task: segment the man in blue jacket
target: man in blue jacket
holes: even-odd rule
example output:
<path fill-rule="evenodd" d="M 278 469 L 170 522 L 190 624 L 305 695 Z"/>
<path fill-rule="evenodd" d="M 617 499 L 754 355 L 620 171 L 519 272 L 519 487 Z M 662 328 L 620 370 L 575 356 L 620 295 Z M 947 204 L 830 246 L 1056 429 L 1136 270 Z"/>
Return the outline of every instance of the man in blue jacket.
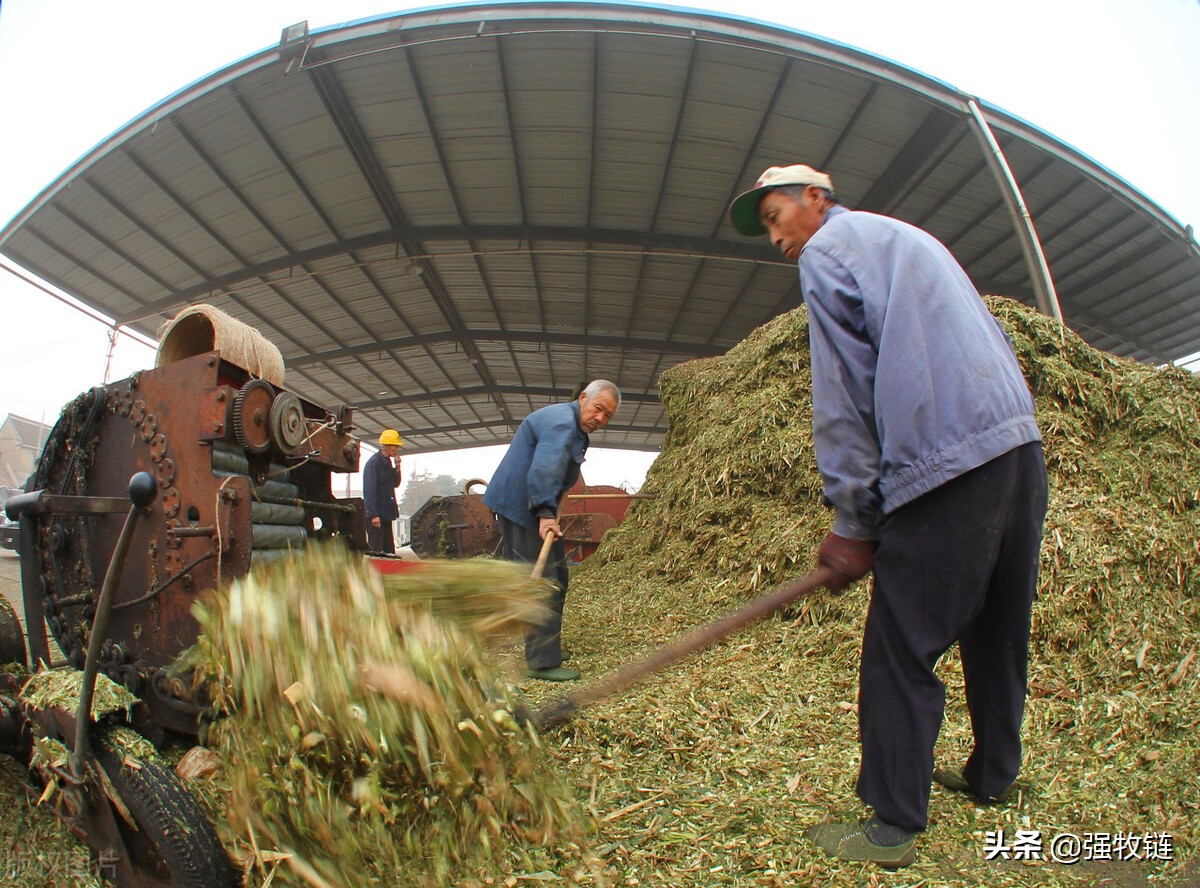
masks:
<path fill-rule="evenodd" d="M 620 406 L 621 396 L 616 384 L 600 378 L 586 386 L 575 401 L 550 405 L 530 413 L 523 421 L 488 486 L 482 501 L 498 515 L 504 556 L 513 561 L 535 563 L 548 532 L 556 537 L 551 550 L 555 588 L 549 603 L 549 615 L 543 624 L 529 626 L 524 637 L 528 677 L 550 681 L 578 680 L 580 672 L 562 666 L 561 626 L 568 581 L 565 551 L 557 516 L 561 499 L 578 480 L 591 433 L 605 427 Z"/>
<path fill-rule="evenodd" d="M 731 222 L 742 235 L 766 235 L 787 258 L 797 263 L 809 317 L 815 457 L 836 518 L 816 557 L 836 574 L 832 592 L 875 572 L 860 661 L 859 713 L 862 753 L 857 792 L 874 814 L 859 824 L 823 824 L 809 834 L 831 856 L 900 868 L 913 862 L 916 836 L 926 828 L 931 779 L 988 803 L 1006 799 L 1018 774 L 1032 602 L 1035 596 L 1042 528 L 1047 502 L 1047 479 L 1033 401 L 1008 338 L 950 252 L 931 235 L 899 220 L 839 206 L 830 176 L 804 165 L 769 168 L 730 208 Z M 944 686 L 933 671 L 938 659 L 958 643 L 975 746 L 964 767 L 934 771 L 934 748 L 944 711 Z"/>

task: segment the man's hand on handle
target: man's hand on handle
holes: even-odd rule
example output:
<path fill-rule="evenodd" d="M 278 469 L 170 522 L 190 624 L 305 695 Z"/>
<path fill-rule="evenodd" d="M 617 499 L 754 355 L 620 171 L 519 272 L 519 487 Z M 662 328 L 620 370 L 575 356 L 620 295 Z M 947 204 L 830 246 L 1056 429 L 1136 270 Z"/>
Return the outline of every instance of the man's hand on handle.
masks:
<path fill-rule="evenodd" d="M 556 538 L 562 537 L 562 531 L 556 518 L 550 517 L 544 517 L 539 519 L 538 535 L 540 539 L 544 540 L 548 531 L 552 531 Z"/>
<path fill-rule="evenodd" d="M 868 574 L 871 570 L 877 545 L 876 541 L 850 539 L 829 533 L 821 544 L 818 550 L 818 563 L 832 571 L 836 577 L 826 587 L 832 592 L 840 592 L 852 583 Z"/>

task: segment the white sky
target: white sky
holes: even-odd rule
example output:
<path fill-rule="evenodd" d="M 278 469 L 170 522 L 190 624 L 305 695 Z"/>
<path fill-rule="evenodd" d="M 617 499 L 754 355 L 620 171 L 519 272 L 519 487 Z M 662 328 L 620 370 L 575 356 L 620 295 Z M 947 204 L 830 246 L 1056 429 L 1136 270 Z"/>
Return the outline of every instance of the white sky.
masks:
<path fill-rule="evenodd" d="M 1090 156 L 1143 192 L 1182 223 L 1200 225 L 1200 0 L 823 0 L 819 2 L 764 0 L 718 0 L 677 5 L 719 11 L 795 28 L 881 55 L 951 84 L 1028 121 Z M 114 131 L 169 94 L 234 61 L 277 43 L 283 26 L 306 19 L 311 30 L 411 7 L 372 0 L 1 0 L 0 15 L 0 226 L 6 223 L 73 162 Z M 108 349 L 107 327 L 0 269 L 0 317 L 7 333 L 0 354 L 0 417 L 12 413 L 52 423 L 65 402 L 104 379 Z M 504 448 L 404 457 L 404 471 L 489 478 Z M 589 484 L 640 484 L 652 455 L 593 450 L 584 471 Z M 119 379 L 153 363 L 153 349 L 119 336 L 109 379 Z"/>

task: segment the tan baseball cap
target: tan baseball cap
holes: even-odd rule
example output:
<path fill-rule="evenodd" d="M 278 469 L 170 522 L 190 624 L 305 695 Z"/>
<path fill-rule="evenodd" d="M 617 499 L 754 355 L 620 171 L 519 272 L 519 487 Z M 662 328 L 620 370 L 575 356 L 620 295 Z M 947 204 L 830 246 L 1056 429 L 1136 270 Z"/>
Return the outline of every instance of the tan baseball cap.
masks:
<path fill-rule="evenodd" d="M 796 164 L 782 167 L 776 166 L 770 167 L 760 175 L 754 187 L 738 196 L 730 206 L 730 220 L 736 230 L 743 235 L 756 236 L 765 234 L 766 230 L 758 218 L 758 206 L 764 193 L 781 186 L 803 186 L 814 185 L 830 192 L 834 190 L 830 176 L 804 164 Z"/>

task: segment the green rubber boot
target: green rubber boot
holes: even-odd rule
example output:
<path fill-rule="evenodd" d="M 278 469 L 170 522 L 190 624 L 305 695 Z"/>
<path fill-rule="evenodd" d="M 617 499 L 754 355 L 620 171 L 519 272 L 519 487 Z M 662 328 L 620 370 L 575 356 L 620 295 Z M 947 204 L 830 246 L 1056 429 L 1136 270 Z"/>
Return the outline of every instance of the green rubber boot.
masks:
<path fill-rule="evenodd" d="M 868 832 L 874 822 L 872 818 L 855 824 L 825 823 L 809 830 L 808 837 L 831 857 L 844 860 L 873 862 L 886 869 L 896 869 L 906 867 L 913 863 L 916 857 L 916 834 L 903 833 L 890 827 L 897 835 L 909 837 L 898 844 L 890 845 L 878 844 L 870 839 Z"/>
<path fill-rule="evenodd" d="M 582 676 L 579 671 L 560 666 L 542 669 L 526 668 L 526 675 L 531 678 L 545 681 L 560 682 L 573 681 L 577 680 Z"/>
<path fill-rule="evenodd" d="M 986 797 L 978 795 L 965 778 L 961 769 L 951 768 L 935 769 L 933 773 L 933 781 L 949 790 L 974 796 L 977 802 L 985 805 L 1005 803 L 1010 800 L 1018 789 L 1018 784 L 1014 782 L 996 796 Z"/>

